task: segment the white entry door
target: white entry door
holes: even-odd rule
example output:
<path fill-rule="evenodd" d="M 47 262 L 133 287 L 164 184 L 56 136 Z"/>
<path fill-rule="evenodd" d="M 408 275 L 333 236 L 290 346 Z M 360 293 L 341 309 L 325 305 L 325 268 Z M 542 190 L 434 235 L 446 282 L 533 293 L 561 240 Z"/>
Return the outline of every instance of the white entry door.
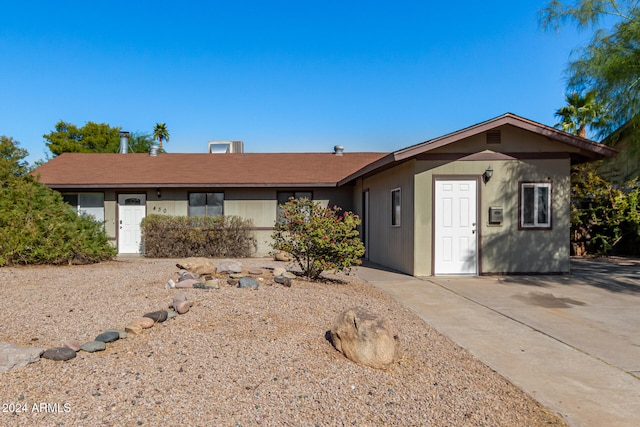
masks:
<path fill-rule="evenodd" d="M 435 180 L 435 242 L 434 271 L 435 275 L 474 275 L 478 273 L 477 226 L 477 180 Z"/>
<path fill-rule="evenodd" d="M 118 236 L 118 253 L 142 253 L 141 242 L 141 222 L 146 214 L 146 196 L 143 194 L 121 194 L 118 196 L 119 210 L 119 214 L 118 219 L 119 223 Z"/>

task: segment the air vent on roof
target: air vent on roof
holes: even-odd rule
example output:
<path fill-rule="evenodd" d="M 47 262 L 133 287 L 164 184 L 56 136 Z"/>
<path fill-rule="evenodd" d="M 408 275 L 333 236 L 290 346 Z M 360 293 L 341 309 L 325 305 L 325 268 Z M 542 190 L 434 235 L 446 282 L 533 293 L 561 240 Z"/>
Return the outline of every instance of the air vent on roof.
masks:
<path fill-rule="evenodd" d="M 344 152 L 344 147 L 340 145 L 336 145 L 335 147 L 334 145 L 334 154 L 337 156 L 342 156 Z"/>
<path fill-rule="evenodd" d="M 224 153 L 240 153 L 244 152 L 243 147 L 243 141 L 209 141 L 208 145 L 208 149 L 209 153 L 217 154 Z"/>
<path fill-rule="evenodd" d="M 500 144 L 501 142 L 501 131 L 499 130 L 493 130 L 491 131 L 487 131 L 486 134 L 486 143 L 489 144 Z"/>

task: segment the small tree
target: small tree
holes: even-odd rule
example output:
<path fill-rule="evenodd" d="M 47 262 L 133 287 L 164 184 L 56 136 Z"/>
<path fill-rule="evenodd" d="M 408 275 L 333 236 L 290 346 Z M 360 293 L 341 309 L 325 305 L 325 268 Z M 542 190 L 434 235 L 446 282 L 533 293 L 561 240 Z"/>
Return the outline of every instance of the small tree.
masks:
<path fill-rule="evenodd" d="M 350 271 L 351 267 L 361 263 L 360 258 L 364 255 L 365 249 L 356 228 L 360 223 L 359 217 L 351 212 L 344 212 L 336 206 L 332 207 L 324 207 L 319 203 L 304 198 L 300 199 L 291 198 L 287 203 L 280 205 L 281 215 L 276 222 L 271 245 L 274 250 L 283 251 L 290 253 L 308 278 L 315 280 L 325 271 L 331 270 L 335 272 Z"/>

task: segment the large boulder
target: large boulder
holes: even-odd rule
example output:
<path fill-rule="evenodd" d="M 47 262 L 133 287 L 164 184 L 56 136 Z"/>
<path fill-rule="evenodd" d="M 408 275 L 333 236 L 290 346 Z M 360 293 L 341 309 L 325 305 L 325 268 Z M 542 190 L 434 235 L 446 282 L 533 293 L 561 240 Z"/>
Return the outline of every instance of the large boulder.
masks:
<path fill-rule="evenodd" d="M 41 355 L 45 350 L 44 348 L 30 347 L 24 347 L 6 342 L 0 342 L 0 373 L 3 373 L 15 367 L 23 367 L 31 363 L 39 361 Z"/>
<path fill-rule="evenodd" d="M 354 308 L 340 314 L 330 332 L 330 339 L 335 348 L 352 361 L 377 369 L 387 369 L 397 358 L 399 351 L 399 340 L 396 332 L 387 320 L 371 313 L 362 308 Z"/>
<path fill-rule="evenodd" d="M 216 267 L 212 260 L 206 258 L 200 257 L 195 257 L 191 258 L 186 258 L 175 265 L 180 268 L 192 273 L 195 273 L 200 275 L 207 274 L 215 274 L 216 270 Z"/>

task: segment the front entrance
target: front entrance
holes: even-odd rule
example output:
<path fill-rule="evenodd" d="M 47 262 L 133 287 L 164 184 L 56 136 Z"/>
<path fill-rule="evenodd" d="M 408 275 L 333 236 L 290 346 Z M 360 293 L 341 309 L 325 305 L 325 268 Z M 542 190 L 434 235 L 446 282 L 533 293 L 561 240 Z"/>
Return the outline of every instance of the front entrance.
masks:
<path fill-rule="evenodd" d="M 119 224 L 118 235 L 118 253 L 129 254 L 136 254 L 142 252 L 141 223 L 146 214 L 146 196 L 143 194 L 119 194 L 118 199 L 119 208 L 118 213 Z"/>
<path fill-rule="evenodd" d="M 434 231 L 434 275 L 478 275 L 477 220 L 477 180 L 435 180 L 435 205 L 434 214 L 435 218 Z"/>

